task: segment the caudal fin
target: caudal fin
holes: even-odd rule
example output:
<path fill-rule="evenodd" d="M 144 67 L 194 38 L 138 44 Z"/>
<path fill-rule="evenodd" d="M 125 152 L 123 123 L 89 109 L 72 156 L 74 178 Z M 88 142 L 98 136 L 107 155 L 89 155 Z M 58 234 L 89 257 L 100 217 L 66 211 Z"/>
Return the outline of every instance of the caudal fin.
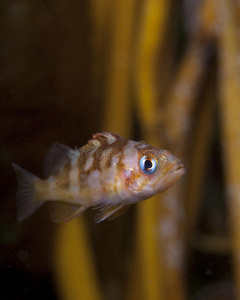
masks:
<path fill-rule="evenodd" d="M 17 213 L 18 221 L 22 221 L 30 215 L 38 208 L 43 204 L 43 202 L 37 199 L 34 184 L 39 178 L 17 165 L 13 163 L 12 162 L 12 166 L 16 174 L 18 181 L 18 188 L 16 197 Z"/>

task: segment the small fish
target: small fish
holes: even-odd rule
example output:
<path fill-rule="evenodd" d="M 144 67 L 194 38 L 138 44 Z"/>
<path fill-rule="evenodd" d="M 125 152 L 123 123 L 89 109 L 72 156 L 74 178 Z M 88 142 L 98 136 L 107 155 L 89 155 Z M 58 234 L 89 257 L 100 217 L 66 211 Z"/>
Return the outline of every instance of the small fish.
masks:
<path fill-rule="evenodd" d="M 49 151 L 44 162 L 44 171 L 47 179 L 44 180 L 37 177 L 13 163 L 12 165 L 16 173 L 18 179 L 17 204 L 17 210 L 18 220 L 22 221 L 30 215 L 45 202 L 49 202 L 50 215 L 53 222 L 69 221 L 77 216 L 82 214 L 88 207 L 98 208 L 99 212 L 96 216 L 95 221 L 100 222 L 106 219 L 110 220 L 120 215 L 124 212 L 133 204 L 151 197 L 158 193 L 162 192 L 170 187 L 186 172 L 183 163 L 168 151 L 149 146 L 142 142 L 137 142 L 126 139 L 116 134 L 104 132 L 95 134 L 92 139 L 84 146 L 74 150 L 62 144 L 55 143 Z"/>

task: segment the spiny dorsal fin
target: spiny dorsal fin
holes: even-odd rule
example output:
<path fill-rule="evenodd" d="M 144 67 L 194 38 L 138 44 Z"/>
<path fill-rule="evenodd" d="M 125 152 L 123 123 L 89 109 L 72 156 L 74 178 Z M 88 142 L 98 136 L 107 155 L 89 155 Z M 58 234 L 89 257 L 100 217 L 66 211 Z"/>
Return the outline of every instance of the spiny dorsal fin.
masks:
<path fill-rule="evenodd" d="M 81 148 L 83 150 L 93 150 L 97 148 L 106 143 L 109 144 L 111 144 L 116 141 L 120 138 L 122 138 L 118 135 L 113 133 L 103 132 L 102 133 L 98 133 L 94 134 L 92 138 L 86 145 Z"/>
<path fill-rule="evenodd" d="M 113 206 L 104 206 L 100 211 L 95 217 L 94 219 L 96 223 L 98 223 L 102 221 L 108 219 L 106 220 L 111 220 L 123 214 L 131 205 L 128 205 L 124 206 L 120 204 Z"/>
<path fill-rule="evenodd" d="M 60 202 L 51 202 L 49 203 L 50 215 L 52 222 L 56 223 L 63 222 L 67 222 L 71 220 L 84 212 L 86 208 L 83 206 L 68 204 L 67 204 Z"/>
<path fill-rule="evenodd" d="M 64 165 L 71 159 L 70 156 L 71 152 L 69 151 L 74 151 L 69 147 L 59 143 L 55 143 L 49 150 L 44 160 L 43 167 L 44 174 L 47 178 L 53 174 L 58 172 L 61 168 Z"/>

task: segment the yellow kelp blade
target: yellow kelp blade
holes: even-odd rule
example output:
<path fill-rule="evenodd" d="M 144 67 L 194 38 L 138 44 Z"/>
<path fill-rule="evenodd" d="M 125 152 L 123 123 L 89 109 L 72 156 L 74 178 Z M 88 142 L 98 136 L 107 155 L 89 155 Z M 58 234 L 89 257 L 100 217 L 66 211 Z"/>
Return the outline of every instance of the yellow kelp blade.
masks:
<path fill-rule="evenodd" d="M 170 7 L 169 1 L 160 0 L 148 0 L 143 2 L 139 33 L 136 40 L 136 54 L 135 69 L 134 73 L 135 77 L 136 95 L 137 96 L 136 107 L 143 136 L 144 141 L 157 147 L 160 145 L 155 131 L 157 122 L 156 113 L 158 98 L 158 94 L 156 84 L 156 76 L 157 56 L 159 49 L 164 41 L 163 37 L 166 29 L 167 19 Z M 143 203 L 139 203 L 137 207 L 137 238 L 136 249 L 137 253 L 135 266 L 140 267 L 140 274 L 136 271 L 134 280 L 139 284 L 133 284 L 133 288 L 138 285 L 141 289 L 140 296 L 144 299 L 151 299 L 153 300 L 166 299 L 164 293 L 164 271 L 161 266 L 162 262 L 162 258 L 158 246 L 157 228 L 158 224 L 157 215 L 157 201 L 159 201 L 159 195 Z M 132 295 L 135 293 L 131 290 L 128 295 Z"/>
<path fill-rule="evenodd" d="M 135 273 L 135 280 L 141 288 L 141 299 L 164 299 L 164 275 L 162 265 L 162 261 L 161 252 L 158 247 L 158 234 L 157 230 L 158 216 L 158 212 L 156 208 L 157 201 L 161 200 L 159 196 L 152 197 L 152 199 L 142 203 L 139 203 L 137 207 L 137 223 L 136 250 L 138 253 L 136 254 L 137 266 L 140 270 L 140 273 Z"/>
<path fill-rule="evenodd" d="M 115 2 L 112 19 L 112 26 L 110 44 L 110 48 L 107 75 L 105 95 L 104 112 L 104 117 L 102 125 L 104 131 L 108 131 L 117 133 L 127 138 L 131 138 L 133 120 L 132 119 L 132 105 L 130 95 L 131 75 L 132 59 L 131 61 L 132 51 L 132 42 L 134 31 L 134 14 L 137 8 L 138 1 L 134 0 L 123 0 Z M 141 294 L 141 286 L 136 285 L 130 299 L 141 299 L 137 296 Z M 134 287 L 132 277 L 129 283 L 130 288 Z M 128 268 L 125 268 L 126 272 L 127 273 Z"/>
<path fill-rule="evenodd" d="M 139 32 L 136 39 L 135 52 L 136 52 L 135 65 L 135 71 L 134 71 L 136 91 L 137 101 L 137 111 L 141 124 L 141 128 L 145 134 L 151 135 L 152 131 L 154 131 L 157 120 L 156 119 L 156 111 L 158 99 L 158 94 L 156 82 L 156 76 L 158 57 L 159 50 L 164 42 L 164 35 L 167 24 L 167 16 L 169 15 L 170 7 L 169 1 L 160 0 L 147 0 L 143 2 L 142 11 L 139 27 Z"/>
<path fill-rule="evenodd" d="M 130 58 L 131 52 L 131 42 L 133 34 L 133 28 L 134 12 L 136 1 L 134 0 L 123 0 L 119 1 L 116 1 L 112 13 L 114 14 L 111 34 L 109 58 L 108 64 L 110 65 L 106 75 L 106 85 L 104 109 L 104 119 L 103 126 L 104 131 L 108 131 L 118 133 L 126 137 L 130 137 L 131 128 L 131 124 L 130 120 L 131 116 L 130 91 L 130 73 L 131 62 Z"/>
<path fill-rule="evenodd" d="M 57 290 L 59 295 L 59 299 L 68 300 L 99 300 L 101 299 L 96 272 L 94 265 L 92 250 L 90 246 L 85 223 L 83 217 L 79 217 L 68 223 L 62 223 L 58 225 L 55 240 L 55 250 L 53 259 L 54 261 L 55 278 L 57 285 Z"/>
<path fill-rule="evenodd" d="M 239 40 L 239 28 L 237 22 L 236 10 L 232 0 L 222 0 L 217 2 L 216 7 L 218 13 L 219 35 L 219 45 L 220 81 L 221 99 L 220 103 L 221 107 L 221 114 L 222 136 L 224 160 L 224 167 L 227 190 L 226 189 L 227 200 L 229 207 L 233 245 L 233 252 L 236 289 L 237 291 L 237 299 L 240 299 L 240 262 L 239 258 L 240 248 L 240 212 L 239 208 L 240 190 L 240 158 L 239 154 L 240 146 L 240 120 L 239 116 L 240 108 L 240 94 L 239 73 L 240 75 L 239 60 L 240 49 Z"/>

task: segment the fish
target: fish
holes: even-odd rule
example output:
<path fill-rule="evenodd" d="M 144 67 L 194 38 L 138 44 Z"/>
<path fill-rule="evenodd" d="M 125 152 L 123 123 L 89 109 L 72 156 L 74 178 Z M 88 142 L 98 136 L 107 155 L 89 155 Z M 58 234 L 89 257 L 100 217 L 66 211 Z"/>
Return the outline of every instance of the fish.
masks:
<path fill-rule="evenodd" d="M 96 223 L 106 220 L 111 220 L 121 215 L 132 205 L 147 199 L 166 190 L 179 180 L 186 171 L 184 164 L 169 151 L 148 145 L 143 142 L 138 142 L 126 139 L 117 134 L 107 132 L 95 133 L 85 146 L 73 149 L 60 143 L 53 144 L 45 158 L 43 171 L 46 179 L 41 179 L 13 163 L 12 166 L 16 174 L 18 185 L 16 199 L 17 215 L 18 221 L 23 221 L 45 203 L 49 203 L 50 216 L 53 223 L 67 222 L 80 215 L 89 208 L 93 208 L 99 210 L 94 219 Z"/>

